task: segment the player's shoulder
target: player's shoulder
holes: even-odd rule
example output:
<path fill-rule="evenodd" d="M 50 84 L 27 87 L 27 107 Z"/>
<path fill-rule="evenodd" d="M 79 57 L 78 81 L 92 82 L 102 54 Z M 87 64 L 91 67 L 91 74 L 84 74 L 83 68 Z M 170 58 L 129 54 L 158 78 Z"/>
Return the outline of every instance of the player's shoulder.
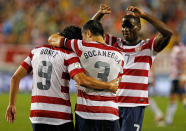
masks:
<path fill-rule="evenodd" d="M 32 50 L 44 48 L 45 49 L 46 48 L 47 50 L 47 48 L 51 50 L 58 51 L 62 53 L 69 54 L 73 53 L 73 51 L 70 51 L 70 50 L 59 47 L 55 47 L 50 45 L 41 45 L 36 47 Z"/>
<path fill-rule="evenodd" d="M 109 45 L 105 45 L 108 47 L 106 48 L 110 48 L 110 50 L 116 51 L 120 53 L 121 53 L 121 50 L 114 46 Z"/>
<path fill-rule="evenodd" d="M 156 37 L 154 37 L 150 38 L 142 39 L 140 42 L 141 45 L 145 45 L 148 44 L 153 43 L 153 42 L 155 38 Z"/>

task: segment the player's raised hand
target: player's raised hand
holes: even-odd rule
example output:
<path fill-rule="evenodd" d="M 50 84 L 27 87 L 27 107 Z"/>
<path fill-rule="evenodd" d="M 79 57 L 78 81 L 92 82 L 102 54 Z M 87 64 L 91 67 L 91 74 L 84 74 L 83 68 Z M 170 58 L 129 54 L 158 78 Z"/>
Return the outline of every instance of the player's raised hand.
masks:
<path fill-rule="evenodd" d="M 16 106 L 14 105 L 9 105 L 7 108 L 5 116 L 5 118 L 9 123 L 13 123 L 16 118 Z"/>
<path fill-rule="evenodd" d="M 100 21 L 105 14 L 110 14 L 111 13 L 111 9 L 110 6 L 109 6 L 106 4 L 101 4 L 99 9 L 95 15 L 90 19 L 92 20 L 96 20 Z"/>
<path fill-rule="evenodd" d="M 60 42 L 61 38 L 62 38 L 64 37 L 58 34 L 60 33 L 55 33 L 57 34 L 52 34 L 48 39 L 48 43 L 53 46 L 60 47 Z"/>
<path fill-rule="evenodd" d="M 101 4 L 99 9 L 98 12 L 102 14 L 110 14 L 111 12 L 111 7 L 106 4 Z"/>
<path fill-rule="evenodd" d="M 111 86 L 110 86 L 109 90 L 115 93 L 116 93 L 121 79 L 120 78 L 116 78 L 118 79 L 115 79 L 109 82 Z"/>
<path fill-rule="evenodd" d="M 139 17 L 143 17 L 145 13 L 144 12 L 144 11 L 139 8 L 138 8 L 134 6 L 129 6 L 127 9 L 127 11 L 133 12 L 135 16 Z"/>

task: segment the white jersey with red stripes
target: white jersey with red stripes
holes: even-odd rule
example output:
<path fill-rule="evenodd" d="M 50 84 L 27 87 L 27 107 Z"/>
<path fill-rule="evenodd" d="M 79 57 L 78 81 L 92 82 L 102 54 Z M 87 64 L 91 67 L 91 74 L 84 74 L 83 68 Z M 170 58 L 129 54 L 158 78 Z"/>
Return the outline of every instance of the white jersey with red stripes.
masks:
<path fill-rule="evenodd" d="M 153 49 L 155 49 L 154 44 L 154 38 L 139 41 L 137 45 L 135 46 L 127 46 L 121 38 L 114 37 L 110 35 L 105 35 L 106 42 L 110 45 L 116 47 L 121 50 L 125 62 L 124 65 L 124 74 L 121 81 L 119 86 L 119 90 L 117 93 L 117 100 L 119 104 L 120 107 L 128 107 L 145 106 L 149 105 L 148 98 L 148 74 L 151 67 L 153 61 L 152 57 L 154 57 L 157 52 Z"/>
<path fill-rule="evenodd" d="M 175 45 L 172 50 L 171 55 L 171 67 L 170 76 L 172 80 L 177 80 L 179 79 L 181 75 L 184 70 L 184 62 L 186 62 L 186 47 L 184 45 L 180 43 L 179 45 Z"/>
<path fill-rule="evenodd" d="M 72 120 L 72 113 L 70 100 L 69 95 L 69 81 L 70 77 L 72 77 L 76 74 L 85 71 L 81 67 L 80 62 L 79 64 L 79 59 L 76 54 L 71 51 L 67 51 L 63 49 L 57 48 L 52 47 L 48 45 L 46 45 L 33 49 L 28 57 L 23 61 L 22 66 L 29 71 L 33 70 L 33 83 L 31 103 L 30 119 L 32 123 L 41 123 L 54 125 L 58 125 L 73 121 Z"/>
<path fill-rule="evenodd" d="M 122 74 L 123 67 L 123 63 L 124 63 L 122 55 L 119 50 L 111 46 L 96 42 L 87 42 L 80 40 L 69 40 L 65 42 L 65 47 L 74 51 L 79 56 L 82 67 L 86 70 L 86 74 L 94 78 L 96 78 L 100 80 L 109 82 L 110 81 L 114 79 L 118 78 L 118 76 Z M 119 119 L 118 108 L 118 106 L 116 102 L 116 94 L 113 93 L 107 90 L 97 90 L 84 87 L 80 86 L 78 92 L 77 102 L 76 107 L 76 114 L 77 114 L 83 118 L 87 119 L 104 120 L 114 120 Z M 66 40 L 60 40 L 63 42 Z"/>

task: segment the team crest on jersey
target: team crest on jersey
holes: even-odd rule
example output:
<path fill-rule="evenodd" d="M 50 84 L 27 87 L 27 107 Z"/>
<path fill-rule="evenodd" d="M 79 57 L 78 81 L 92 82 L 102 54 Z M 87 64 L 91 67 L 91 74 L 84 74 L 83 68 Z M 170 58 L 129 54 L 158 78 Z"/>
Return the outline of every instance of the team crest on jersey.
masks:
<path fill-rule="evenodd" d="M 135 51 L 138 52 L 141 50 L 141 46 L 137 47 L 136 46 Z"/>
<path fill-rule="evenodd" d="M 74 63 L 74 67 L 77 68 L 81 68 L 81 67 L 80 63 Z"/>

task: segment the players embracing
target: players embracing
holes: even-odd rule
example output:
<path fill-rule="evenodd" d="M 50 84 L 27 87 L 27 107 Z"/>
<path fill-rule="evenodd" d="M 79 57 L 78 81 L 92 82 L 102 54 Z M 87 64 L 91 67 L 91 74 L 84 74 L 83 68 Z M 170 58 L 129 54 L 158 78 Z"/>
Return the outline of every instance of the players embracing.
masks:
<path fill-rule="evenodd" d="M 153 62 L 152 57 L 153 57 L 167 46 L 172 35 L 172 31 L 162 22 L 138 8 L 133 6 L 128 7 L 126 15 L 122 18 L 122 29 L 123 39 L 106 34 L 104 37 L 102 26 L 97 20 L 100 20 L 104 15 L 110 13 L 110 8 L 103 4 L 100 9 L 93 18 L 94 19 L 87 22 L 83 27 L 83 41 L 75 39 L 71 40 L 65 38 L 56 34 L 52 35 L 49 39 L 49 42 L 57 46 L 62 46 L 74 51 L 80 59 L 80 61 L 87 74 L 92 77 L 106 81 L 111 80 L 118 77 L 120 73 L 123 61 L 124 60 L 123 74 L 116 96 L 112 93 L 105 90 L 97 90 L 89 89 L 83 86 L 78 87 L 78 95 L 76 107 L 76 130 L 81 131 L 89 131 L 93 130 L 98 131 L 109 131 L 107 130 L 115 131 L 119 130 L 124 131 L 141 131 L 145 108 L 149 104 L 148 99 L 148 74 Z M 155 37 L 148 39 L 141 40 L 139 36 L 139 32 L 141 28 L 140 17 L 153 25 L 158 31 L 158 33 Z M 119 120 L 120 127 L 118 127 L 118 118 Z M 119 115 L 118 112 L 118 105 L 119 107 Z M 121 51 L 122 57 L 119 52 Z M 105 36 L 105 42 L 103 39 Z M 105 45 L 106 42 L 109 45 Z"/>
<path fill-rule="evenodd" d="M 172 32 L 170 28 L 162 22 L 149 14 L 138 8 L 133 6 L 127 7 L 127 12 L 125 16 L 123 16 L 122 21 L 122 29 L 123 39 L 106 34 L 105 37 L 106 43 L 120 49 L 123 55 L 124 61 L 124 73 L 121 80 L 117 93 L 117 100 L 119 107 L 119 111 L 120 123 L 121 131 L 140 131 L 142 127 L 142 124 L 144 116 L 145 106 L 149 105 L 148 96 L 148 77 L 149 71 L 152 65 L 153 59 L 152 59 L 155 55 L 161 51 L 167 46 L 172 35 Z M 152 38 L 142 39 L 139 37 L 139 33 L 141 26 L 140 19 L 143 19 L 152 24 L 158 32 L 156 36 Z M 111 12 L 109 7 L 106 5 L 101 5 L 98 11 L 92 19 L 96 20 L 100 20 L 105 14 L 109 14 Z"/>

